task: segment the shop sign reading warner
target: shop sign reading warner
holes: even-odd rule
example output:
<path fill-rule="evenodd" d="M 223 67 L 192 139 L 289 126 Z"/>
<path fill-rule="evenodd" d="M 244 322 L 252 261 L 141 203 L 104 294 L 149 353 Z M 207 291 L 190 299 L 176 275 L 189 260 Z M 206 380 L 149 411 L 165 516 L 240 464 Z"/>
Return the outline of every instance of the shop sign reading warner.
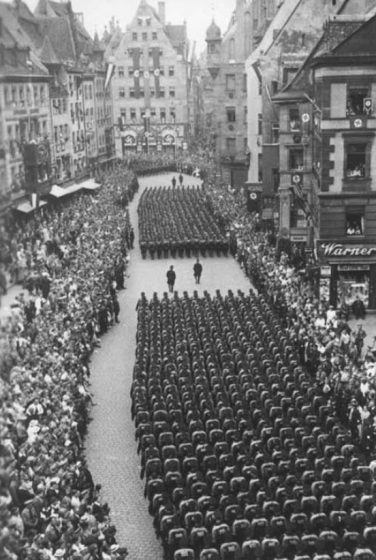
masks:
<path fill-rule="evenodd" d="M 323 242 L 317 241 L 317 253 L 318 257 L 322 259 L 341 258 L 347 258 L 351 257 L 358 258 L 367 258 L 376 257 L 376 246 L 371 246 L 363 245 L 359 246 L 355 245 L 346 245 L 341 243 L 329 242 Z"/>

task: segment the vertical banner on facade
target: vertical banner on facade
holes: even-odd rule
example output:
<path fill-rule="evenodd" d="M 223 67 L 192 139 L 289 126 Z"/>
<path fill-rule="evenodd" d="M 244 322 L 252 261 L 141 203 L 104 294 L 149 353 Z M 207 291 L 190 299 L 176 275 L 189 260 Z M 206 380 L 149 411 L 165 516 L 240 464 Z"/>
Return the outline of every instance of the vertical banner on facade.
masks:
<path fill-rule="evenodd" d="M 133 60 L 134 78 L 134 82 L 135 98 L 139 98 L 140 96 L 140 49 L 138 48 L 134 48 L 133 51 Z"/>
<path fill-rule="evenodd" d="M 159 47 L 153 47 L 152 51 L 153 63 L 154 75 L 155 85 L 155 89 L 156 97 L 158 98 L 160 94 L 160 51 Z"/>

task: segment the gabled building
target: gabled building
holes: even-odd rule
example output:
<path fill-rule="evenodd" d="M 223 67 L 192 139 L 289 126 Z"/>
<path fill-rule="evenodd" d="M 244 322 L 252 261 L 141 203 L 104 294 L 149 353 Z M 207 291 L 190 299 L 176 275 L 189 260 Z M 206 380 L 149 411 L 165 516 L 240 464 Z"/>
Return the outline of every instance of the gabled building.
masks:
<path fill-rule="evenodd" d="M 280 7 L 257 49 L 252 53 L 247 62 L 248 110 L 248 139 L 250 154 L 250 163 L 248 177 L 248 188 L 264 198 L 262 212 L 264 220 L 273 223 L 279 230 L 279 214 L 282 207 L 278 199 L 280 188 L 287 183 L 291 187 L 291 176 L 294 171 L 300 173 L 303 180 L 310 169 L 310 160 L 302 160 L 302 145 L 295 145 L 306 141 L 305 130 L 308 126 L 303 127 L 302 133 L 298 134 L 302 123 L 296 111 L 291 113 L 291 120 L 296 129 L 291 129 L 290 124 L 280 123 L 279 103 L 275 97 L 289 84 L 310 55 L 322 36 L 324 23 L 331 17 L 340 14 L 356 14 L 367 4 L 367 0 L 338 0 L 334 1 L 320 0 L 285 0 Z M 281 136 L 291 133 L 292 146 L 283 152 L 280 148 Z M 297 211 L 294 225 L 299 229 L 306 227 L 304 216 Z M 297 232 L 294 237 L 296 242 L 305 242 L 303 233 Z"/>
<path fill-rule="evenodd" d="M 166 24 L 165 2 L 158 2 L 158 12 L 144 0 L 141 0 L 134 17 L 124 33 L 108 43 L 106 54 L 115 63 L 115 74 L 113 78 L 113 90 L 116 151 L 118 157 L 122 158 L 138 151 L 169 151 L 174 153 L 187 147 L 190 120 L 189 109 L 191 105 L 188 95 L 188 41 L 185 23 L 181 25 Z"/>

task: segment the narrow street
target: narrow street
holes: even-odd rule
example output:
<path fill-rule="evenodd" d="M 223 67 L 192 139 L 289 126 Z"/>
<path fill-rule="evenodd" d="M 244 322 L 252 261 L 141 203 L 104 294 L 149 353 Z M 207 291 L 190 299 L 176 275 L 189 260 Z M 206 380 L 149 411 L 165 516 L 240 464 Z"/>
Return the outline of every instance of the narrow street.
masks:
<path fill-rule="evenodd" d="M 135 432 L 130 410 L 131 406 L 130 392 L 135 351 L 136 317 L 136 304 L 142 291 L 150 298 L 155 291 L 160 295 L 167 290 L 166 277 L 167 268 L 173 263 L 177 276 L 175 289 L 181 293 L 185 290 L 190 294 L 196 289 L 200 294 L 205 290 L 214 294 L 218 288 L 223 294 L 230 289 L 248 291 L 251 285 L 233 257 L 214 257 L 202 258 L 203 273 L 199 287 L 194 283 L 193 274 L 194 259 L 142 259 L 138 246 L 137 205 L 142 189 L 152 186 L 171 185 L 172 174 L 140 178 L 140 189 L 130 206 L 130 217 L 136 233 L 135 245 L 127 272 L 126 289 L 119 294 L 121 309 L 120 324 L 112 328 L 101 340 L 101 347 L 94 353 L 91 363 L 92 394 L 95 405 L 92 411 L 92 417 L 86 442 L 86 456 L 95 481 L 100 482 L 103 488 L 103 497 L 110 505 L 113 520 L 118 530 L 118 542 L 128 548 L 130 560 L 162 560 L 162 548 L 156 537 L 143 493 L 144 486 L 140 476 L 140 462 L 136 451 Z M 197 180 L 186 176 L 185 185 L 197 184 Z"/>

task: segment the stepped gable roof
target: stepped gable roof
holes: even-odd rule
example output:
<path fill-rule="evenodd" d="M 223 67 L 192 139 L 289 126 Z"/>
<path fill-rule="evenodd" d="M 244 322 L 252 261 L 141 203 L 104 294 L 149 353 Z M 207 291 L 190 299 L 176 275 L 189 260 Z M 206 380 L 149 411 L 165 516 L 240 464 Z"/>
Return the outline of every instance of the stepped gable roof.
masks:
<path fill-rule="evenodd" d="M 221 30 L 219 26 L 215 23 L 214 19 L 213 19 L 210 25 L 207 29 L 206 34 L 206 40 L 216 40 L 221 39 Z"/>

